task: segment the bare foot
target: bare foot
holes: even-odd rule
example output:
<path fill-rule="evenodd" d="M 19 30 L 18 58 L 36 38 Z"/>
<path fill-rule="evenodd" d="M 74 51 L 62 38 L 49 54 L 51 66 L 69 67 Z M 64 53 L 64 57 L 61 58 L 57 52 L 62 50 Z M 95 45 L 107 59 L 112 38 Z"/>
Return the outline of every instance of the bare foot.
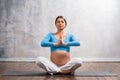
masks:
<path fill-rule="evenodd" d="M 70 70 L 61 70 L 60 73 L 63 74 L 74 74 L 74 71 Z"/>

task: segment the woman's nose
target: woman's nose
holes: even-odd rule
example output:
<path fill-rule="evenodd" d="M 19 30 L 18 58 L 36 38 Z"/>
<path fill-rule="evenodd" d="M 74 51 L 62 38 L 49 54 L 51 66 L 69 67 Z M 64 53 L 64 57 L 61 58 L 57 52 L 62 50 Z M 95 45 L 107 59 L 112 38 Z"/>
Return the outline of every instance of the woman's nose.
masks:
<path fill-rule="evenodd" d="M 59 23 L 62 24 L 62 22 Z"/>

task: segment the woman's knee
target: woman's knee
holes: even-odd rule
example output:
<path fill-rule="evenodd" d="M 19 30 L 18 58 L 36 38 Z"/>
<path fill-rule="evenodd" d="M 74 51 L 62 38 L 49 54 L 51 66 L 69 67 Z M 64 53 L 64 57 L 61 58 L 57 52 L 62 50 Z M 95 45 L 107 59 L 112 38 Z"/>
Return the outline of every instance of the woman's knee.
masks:
<path fill-rule="evenodd" d="M 47 58 L 43 57 L 37 57 L 36 62 L 36 64 L 44 63 L 48 61 Z"/>
<path fill-rule="evenodd" d="M 79 64 L 82 64 L 83 62 L 81 58 L 73 58 L 72 61 Z"/>

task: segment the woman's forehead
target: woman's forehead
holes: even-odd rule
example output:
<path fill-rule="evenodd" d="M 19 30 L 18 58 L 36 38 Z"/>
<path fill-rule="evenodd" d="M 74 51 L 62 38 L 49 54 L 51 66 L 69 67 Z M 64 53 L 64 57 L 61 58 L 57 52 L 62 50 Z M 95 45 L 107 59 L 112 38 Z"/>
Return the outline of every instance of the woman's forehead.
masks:
<path fill-rule="evenodd" d="M 59 21 L 63 20 L 64 22 L 64 19 L 62 18 L 58 18 L 57 21 L 58 21 L 61 20 Z"/>

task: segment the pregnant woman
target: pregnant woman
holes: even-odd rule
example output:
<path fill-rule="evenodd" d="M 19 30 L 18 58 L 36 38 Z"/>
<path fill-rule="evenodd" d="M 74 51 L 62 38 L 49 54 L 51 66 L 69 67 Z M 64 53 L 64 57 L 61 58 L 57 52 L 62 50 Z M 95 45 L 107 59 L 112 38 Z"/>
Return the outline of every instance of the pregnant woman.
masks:
<path fill-rule="evenodd" d="M 48 33 L 45 38 L 41 41 L 41 46 L 44 47 L 50 47 L 51 51 L 50 60 L 47 59 L 43 57 L 38 57 L 36 62 L 38 66 L 46 71 L 50 74 L 54 74 L 58 73 L 63 74 L 74 74 L 75 70 L 79 67 L 81 66 L 82 62 L 80 58 L 71 58 L 70 51 L 70 46 L 80 46 L 80 43 L 73 34 L 67 33 L 65 31 L 66 25 L 67 27 L 67 22 L 65 18 L 62 16 L 58 16 L 55 21 L 55 23 L 57 30 L 55 33 Z"/>

